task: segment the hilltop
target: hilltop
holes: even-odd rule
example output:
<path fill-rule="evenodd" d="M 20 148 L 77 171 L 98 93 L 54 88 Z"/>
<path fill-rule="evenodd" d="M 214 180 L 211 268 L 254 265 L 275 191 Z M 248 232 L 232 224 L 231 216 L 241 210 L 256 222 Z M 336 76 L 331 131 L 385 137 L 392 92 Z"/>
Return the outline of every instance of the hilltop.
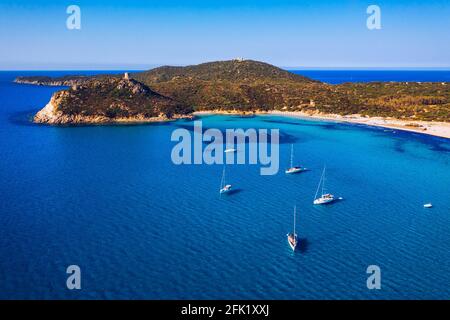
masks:
<path fill-rule="evenodd" d="M 164 82 L 179 79 L 194 79 L 204 81 L 225 81 L 251 83 L 255 82 L 274 81 L 292 81 L 302 83 L 318 82 L 303 76 L 295 74 L 269 64 L 262 62 L 250 60 L 244 60 L 237 59 L 233 60 L 211 62 L 183 67 L 169 66 L 163 66 L 146 71 L 132 74 L 133 78 L 148 84 Z"/>
<path fill-rule="evenodd" d="M 163 94 L 193 106 L 197 111 L 206 110 L 236 110 L 245 112 L 258 110 L 262 111 L 298 108 L 303 108 L 339 103 L 345 100 L 346 104 L 350 103 L 345 96 L 332 92 L 328 85 L 287 71 L 266 63 L 250 60 L 231 60 L 206 63 L 192 66 L 180 67 L 166 66 L 139 73 L 133 73 L 132 77 L 144 83 Z"/>

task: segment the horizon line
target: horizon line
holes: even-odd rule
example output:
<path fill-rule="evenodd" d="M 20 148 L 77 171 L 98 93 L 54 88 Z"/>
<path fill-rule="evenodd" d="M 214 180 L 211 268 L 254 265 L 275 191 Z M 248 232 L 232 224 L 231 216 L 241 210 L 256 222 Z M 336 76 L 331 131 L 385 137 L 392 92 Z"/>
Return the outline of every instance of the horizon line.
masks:
<path fill-rule="evenodd" d="M 194 66 L 199 64 L 216 62 L 231 61 L 236 59 L 225 58 L 225 59 L 203 61 L 196 63 L 186 63 L 182 64 L 176 63 L 128 63 L 124 62 L 114 63 L 61 63 L 51 64 L 35 62 L 26 63 L 26 62 L 19 63 L 15 62 L 0 62 L 0 71 L 141 71 L 148 70 L 163 66 L 176 66 L 180 67 L 187 66 Z M 266 63 L 280 68 L 286 70 L 348 70 L 358 70 L 367 71 L 374 70 L 387 71 L 391 70 L 395 71 L 408 70 L 414 71 L 427 70 L 435 70 L 450 71 L 450 65 L 424 65 L 420 66 L 408 65 L 399 66 L 393 65 L 378 66 L 362 65 L 322 65 L 286 65 L 273 63 L 273 62 L 257 60 L 250 58 L 245 58 L 242 60 L 248 60 Z"/>
<path fill-rule="evenodd" d="M 363 71 L 450 71 L 450 67 L 372 67 L 368 66 L 356 67 L 340 67 L 300 66 L 276 66 L 287 71 Z M 136 72 L 145 71 L 164 66 L 189 66 L 192 64 L 178 65 L 161 64 L 152 66 L 139 68 L 115 67 L 103 67 L 99 66 L 96 68 L 34 68 L 14 68 L 8 69 L 0 68 L 0 72 L 12 72 L 16 71 L 18 72 L 27 71 L 31 72 L 56 71 L 115 71 L 119 72 L 121 71 Z"/>

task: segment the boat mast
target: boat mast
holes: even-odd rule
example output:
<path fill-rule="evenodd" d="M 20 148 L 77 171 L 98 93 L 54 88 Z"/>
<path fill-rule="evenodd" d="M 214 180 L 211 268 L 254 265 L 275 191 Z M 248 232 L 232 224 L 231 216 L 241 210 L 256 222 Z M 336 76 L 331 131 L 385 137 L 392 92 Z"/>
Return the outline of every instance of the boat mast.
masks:
<path fill-rule="evenodd" d="M 291 144 L 291 155 L 290 164 L 290 168 L 293 168 L 293 144 Z"/>
<path fill-rule="evenodd" d="M 220 188 L 222 189 L 224 187 L 225 181 L 225 164 L 224 164 L 222 177 L 221 182 Z"/>
<path fill-rule="evenodd" d="M 319 182 L 315 195 L 314 199 L 317 199 L 317 196 L 320 189 L 321 185 L 323 186 L 322 181 L 324 177 L 325 170 L 325 166 L 320 179 Z M 322 196 L 323 194 L 323 187 L 322 189 Z"/>
<path fill-rule="evenodd" d="M 322 183 L 322 197 L 324 194 L 324 188 L 325 190 L 324 186 L 325 182 L 326 177 L 325 179 L 325 174 L 326 166 L 324 166 L 323 174 Z"/>
<path fill-rule="evenodd" d="M 296 220 L 295 222 L 296 218 L 296 204 L 294 207 L 294 239 L 296 234 L 295 232 L 296 222 Z"/>

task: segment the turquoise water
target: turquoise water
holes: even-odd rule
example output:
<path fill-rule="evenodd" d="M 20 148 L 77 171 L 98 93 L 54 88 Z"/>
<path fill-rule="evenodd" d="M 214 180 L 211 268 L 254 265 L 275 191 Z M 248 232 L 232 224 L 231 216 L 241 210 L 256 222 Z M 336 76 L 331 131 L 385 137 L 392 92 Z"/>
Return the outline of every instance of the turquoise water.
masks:
<path fill-rule="evenodd" d="M 230 166 L 227 171 L 227 179 L 239 191 L 227 197 L 218 195 L 222 166 L 195 165 L 177 166 L 172 164 L 170 135 L 175 128 L 191 128 L 191 121 L 132 126 L 51 127 L 31 124 L 27 119 L 46 103 L 56 88 L 11 84 L 16 73 L 0 73 L 0 274 L 0 298 L 177 299 L 245 298 L 254 299 L 369 299 L 450 298 L 450 141 L 418 134 L 361 126 L 270 116 L 247 118 L 228 116 L 207 116 L 201 118 L 204 128 L 280 128 L 280 172 L 274 176 L 259 176 L 259 166 L 241 165 Z M 326 163 L 328 190 L 345 199 L 332 205 L 315 207 L 312 202 L 322 169 Z M 76 292 L 66 289 L 66 267 L 73 264 L 79 265 L 82 273 L 82 289 Z M 292 228 L 292 210 L 295 202 L 298 210 L 297 231 L 301 242 L 295 255 L 288 246 L 286 235 Z M 311 171 L 287 177 L 283 172 L 289 161 L 291 144 L 295 146 L 296 159 Z M 366 268 L 373 264 L 381 267 L 381 290 L 368 290 Z M 431 210 L 422 207 L 427 201 L 435 205 Z"/>

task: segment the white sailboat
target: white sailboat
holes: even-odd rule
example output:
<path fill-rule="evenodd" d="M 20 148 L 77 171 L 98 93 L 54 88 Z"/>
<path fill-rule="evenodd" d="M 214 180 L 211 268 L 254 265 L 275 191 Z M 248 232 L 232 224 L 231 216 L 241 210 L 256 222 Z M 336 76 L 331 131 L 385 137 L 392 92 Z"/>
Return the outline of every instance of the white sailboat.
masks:
<path fill-rule="evenodd" d="M 220 190 L 220 194 L 222 194 L 227 193 L 231 191 L 232 187 L 230 184 L 225 184 L 225 171 L 226 165 L 224 165 L 222 177 L 221 181 Z"/>
<path fill-rule="evenodd" d="M 326 194 L 325 187 L 325 175 L 326 167 L 324 167 L 319 183 L 318 188 L 317 188 L 313 203 L 316 205 L 327 204 L 332 202 L 336 200 L 336 198 L 333 194 L 327 193 Z M 321 195 L 322 196 L 318 197 L 317 196 L 319 192 L 321 186 Z"/>
<path fill-rule="evenodd" d="M 290 168 L 286 169 L 285 173 L 288 174 L 292 174 L 301 172 L 306 170 L 306 168 L 302 168 L 301 166 L 294 166 L 293 163 L 293 143 L 291 146 L 291 153 Z"/>
<path fill-rule="evenodd" d="M 293 233 L 288 233 L 287 236 L 288 242 L 292 250 L 295 251 L 296 247 L 298 243 L 298 240 L 297 235 L 295 231 L 296 223 L 296 206 L 294 206 L 294 228 Z"/>

